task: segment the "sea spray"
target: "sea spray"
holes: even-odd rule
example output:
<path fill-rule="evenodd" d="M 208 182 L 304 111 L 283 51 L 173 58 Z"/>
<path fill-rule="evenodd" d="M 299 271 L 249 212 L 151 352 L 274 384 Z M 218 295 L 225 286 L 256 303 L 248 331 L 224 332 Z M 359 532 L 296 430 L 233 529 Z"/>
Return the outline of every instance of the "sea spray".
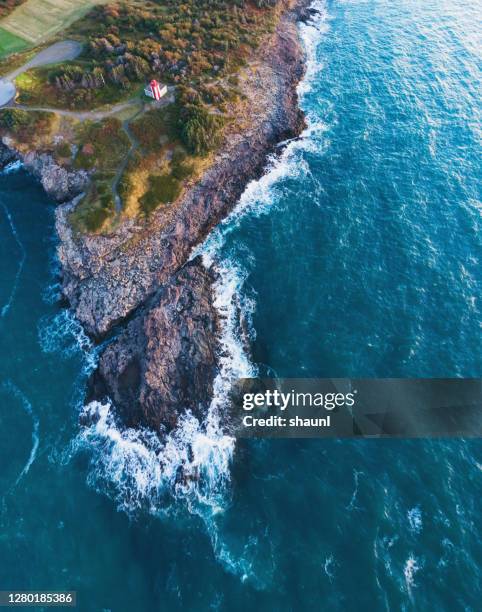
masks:
<path fill-rule="evenodd" d="M 188 412 L 180 419 L 176 428 L 164 437 L 146 428 L 127 428 L 118 423 L 112 403 L 95 401 L 85 406 L 80 416 L 82 421 L 91 421 L 90 425 L 84 426 L 72 443 L 66 456 L 67 460 L 80 452 L 86 452 L 91 456 L 88 482 L 96 491 L 104 493 L 115 500 L 118 508 L 134 518 L 141 510 L 159 516 L 173 511 L 173 503 L 183 501 L 193 513 L 199 513 L 202 506 L 204 512 L 215 513 L 225 499 L 225 488 L 229 480 L 229 464 L 233 449 L 233 440 L 215 430 L 213 421 L 209 427 L 201 425 L 197 418 Z"/>
<path fill-rule="evenodd" d="M 14 160 L 6 165 L 1 171 L 1 174 L 8 175 L 16 172 L 23 168 L 23 162 L 20 160 Z"/>
<path fill-rule="evenodd" d="M 85 332 L 81 324 L 69 309 L 63 309 L 53 315 L 48 315 L 40 319 L 38 327 L 38 335 L 41 348 L 44 353 L 60 354 L 65 358 L 80 354 L 84 357 L 85 365 L 84 369 L 86 373 L 90 373 L 96 366 L 99 349 L 95 347 L 92 341 Z"/>

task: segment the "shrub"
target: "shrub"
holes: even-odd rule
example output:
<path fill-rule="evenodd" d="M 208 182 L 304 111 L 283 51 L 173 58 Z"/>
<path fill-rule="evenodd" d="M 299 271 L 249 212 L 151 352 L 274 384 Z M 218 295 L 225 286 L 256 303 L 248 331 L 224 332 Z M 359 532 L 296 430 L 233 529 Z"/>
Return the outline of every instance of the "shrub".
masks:
<path fill-rule="evenodd" d="M 62 143 L 58 145 L 56 151 L 59 156 L 63 158 L 67 158 L 71 156 L 71 149 L 68 143 L 64 142 L 62 142 Z"/>
<path fill-rule="evenodd" d="M 171 163 L 171 173 L 174 178 L 181 181 L 187 178 L 193 174 L 194 170 L 194 165 L 180 162 L 174 162 L 174 159 Z"/>
<path fill-rule="evenodd" d="M 74 226 L 83 231 L 87 231 L 93 233 L 99 231 L 106 220 L 113 216 L 115 209 L 115 205 L 112 193 L 108 184 L 99 183 L 94 185 L 91 191 L 83 201 L 79 203 L 73 212 L 71 218 Z"/>
<path fill-rule="evenodd" d="M 86 212 L 83 220 L 86 228 L 89 232 L 95 232 L 99 230 L 102 226 L 105 221 L 109 216 L 110 212 L 107 208 L 103 207 L 96 207 L 90 209 Z"/>
<path fill-rule="evenodd" d="M 0 127 L 12 130 L 17 130 L 21 128 L 29 126 L 31 123 L 31 119 L 27 112 L 15 109 L 4 109 L 0 114 Z"/>
<path fill-rule="evenodd" d="M 144 196 L 140 199 L 141 208 L 145 215 L 149 215 L 160 203 L 166 204 L 173 201 L 179 196 L 181 189 L 181 184 L 176 178 L 168 174 L 164 174 L 159 176 L 149 176 L 149 189 Z"/>
<path fill-rule="evenodd" d="M 184 117 L 184 122 L 181 132 L 181 136 L 184 143 L 190 152 L 197 155 L 203 155 L 214 149 L 219 144 L 220 136 L 220 129 L 224 122 L 222 116 L 209 113 L 204 106 L 197 105 L 190 105 L 185 108 Z"/>

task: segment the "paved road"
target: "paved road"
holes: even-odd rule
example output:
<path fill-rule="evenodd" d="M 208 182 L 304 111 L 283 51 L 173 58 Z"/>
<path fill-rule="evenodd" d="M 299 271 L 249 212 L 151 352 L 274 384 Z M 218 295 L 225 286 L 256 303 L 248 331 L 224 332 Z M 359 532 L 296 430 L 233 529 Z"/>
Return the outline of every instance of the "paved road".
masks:
<path fill-rule="evenodd" d="M 13 83 L 9 81 L 5 81 L 2 79 L 0 79 L 0 107 L 1 107 L 7 104 L 11 101 L 15 94 L 15 87 Z"/>
<path fill-rule="evenodd" d="M 37 53 L 33 58 L 17 69 L 0 79 L 0 107 L 5 105 L 12 100 L 15 95 L 14 79 L 30 68 L 38 67 L 46 65 L 75 59 L 80 53 L 82 49 L 82 45 L 75 41 L 68 40 L 56 43 Z"/>
<path fill-rule="evenodd" d="M 30 60 L 23 65 L 4 77 L 7 80 L 13 80 L 28 69 L 75 59 L 82 52 L 82 46 L 79 42 L 71 40 L 66 40 L 54 44 L 44 49 L 38 53 Z"/>

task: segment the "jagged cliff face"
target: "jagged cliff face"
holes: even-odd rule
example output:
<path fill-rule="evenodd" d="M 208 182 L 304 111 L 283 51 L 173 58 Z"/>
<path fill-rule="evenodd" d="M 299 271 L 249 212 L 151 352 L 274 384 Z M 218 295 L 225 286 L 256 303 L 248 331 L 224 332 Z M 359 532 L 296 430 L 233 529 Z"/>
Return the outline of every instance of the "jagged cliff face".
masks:
<path fill-rule="evenodd" d="M 82 236 L 73 233 L 68 216 L 75 205 L 75 200 L 57 207 L 56 226 L 59 238 L 58 254 L 62 267 L 63 293 L 88 333 L 99 339 L 111 331 L 115 337 L 104 350 L 90 384 L 87 400 L 109 397 L 113 401 L 120 419 L 128 426 L 146 425 L 160 432 L 175 426 L 178 416 L 187 409 L 201 417 L 209 404 L 214 379 L 218 370 L 220 321 L 213 304 L 213 274 L 205 269 L 199 259 L 187 264 L 191 251 L 235 205 L 248 182 L 262 173 L 267 157 L 279 142 L 298 135 L 305 124 L 298 106 L 296 86 L 303 73 L 304 59 L 296 27 L 297 20 L 306 10 L 299 3 L 297 8 L 285 13 L 276 31 L 260 51 L 255 64 L 245 73 L 241 86 L 248 99 L 236 128 L 232 129 L 213 163 L 200 180 L 175 205 L 156 211 L 147 221 L 125 220 L 110 236 Z M 88 177 L 85 173 L 74 173 L 58 167 L 47 154 L 31 153 L 23 156 L 25 164 L 41 181 L 47 192 L 59 202 L 74 197 L 87 187 Z"/>
<path fill-rule="evenodd" d="M 31 151 L 23 153 L 14 149 L 9 138 L 3 138 L 0 153 L 0 167 L 18 159 L 22 161 L 26 169 L 39 179 L 46 193 L 53 199 L 58 202 L 64 202 L 71 199 L 84 191 L 89 183 L 89 176 L 87 172 L 83 171 L 76 171 L 68 170 L 58 165 L 49 153 Z"/>
<path fill-rule="evenodd" d="M 161 288 L 146 307 L 128 323 L 112 344 L 107 347 L 101 356 L 98 368 L 91 381 L 88 399 L 107 396 L 112 399 L 124 423 L 129 426 L 147 425 L 155 430 L 170 429 L 175 426 L 180 412 L 189 409 L 194 414 L 201 417 L 208 405 L 212 394 L 212 385 L 217 367 L 219 319 L 212 300 L 212 285 L 215 280 L 213 273 L 206 270 L 198 258 L 184 267 Z"/>

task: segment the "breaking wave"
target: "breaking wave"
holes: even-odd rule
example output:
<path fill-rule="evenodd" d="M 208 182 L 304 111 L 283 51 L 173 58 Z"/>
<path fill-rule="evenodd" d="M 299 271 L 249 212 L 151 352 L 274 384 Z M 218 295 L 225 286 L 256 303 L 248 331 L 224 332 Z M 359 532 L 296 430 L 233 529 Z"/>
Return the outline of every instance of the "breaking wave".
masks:
<path fill-rule="evenodd" d="M 22 168 L 24 163 L 20 160 L 16 160 L 9 163 L 2 169 L 1 174 L 7 175 L 16 172 Z"/>
<path fill-rule="evenodd" d="M 177 427 L 162 441 L 154 431 L 142 428 L 123 428 L 117 423 L 111 404 L 94 401 L 84 407 L 81 417 L 93 421 L 92 425 L 83 428 L 73 442 L 70 451 L 70 456 L 81 451 L 88 451 L 91 455 L 88 483 L 98 492 L 106 493 L 115 500 L 119 509 L 132 516 L 142 510 L 158 515 L 168 512 L 173 499 L 186 501 L 190 509 L 197 512 L 199 506 L 216 512 L 224 497 L 225 486 L 229 479 L 229 463 L 235 441 L 222 434 L 211 414 L 203 426 L 193 414 L 187 413 L 181 418 Z"/>
<path fill-rule="evenodd" d="M 414 533 L 420 533 L 423 527 L 422 512 L 418 506 L 411 509 L 407 512 L 407 516 L 409 524 L 410 530 Z"/>
<path fill-rule="evenodd" d="M 326 33 L 329 27 L 329 21 L 330 17 L 326 4 L 326 0 L 314 0 L 309 8 L 313 11 L 312 17 L 306 23 L 300 23 L 299 28 L 306 54 L 306 67 L 305 76 L 298 85 L 297 90 L 299 96 L 301 97 L 312 90 L 312 85 L 323 66 L 316 52 L 320 41 L 320 36 Z"/>
<path fill-rule="evenodd" d="M 69 358 L 81 354 L 84 360 L 83 374 L 87 374 L 94 370 L 97 362 L 97 357 L 100 347 L 95 347 L 93 343 L 84 330 L 81 324 L 70 310 L 63 309 L 53 316 L 49 315 L 40 319 L 38 327 L 38 336 L 40 345 L 43 352 L 61 355 L 65 358 Z"/>
<path fill-rule="evenodd" d="M 404 568 L 404 574 L 406 586 L 409 593 L 410 594 L 412 590 L 416 585 L 415 580 L 415 574 L 421 569 L 416 558 L 411 554 L 407 560 L 406 560 Z"/>

